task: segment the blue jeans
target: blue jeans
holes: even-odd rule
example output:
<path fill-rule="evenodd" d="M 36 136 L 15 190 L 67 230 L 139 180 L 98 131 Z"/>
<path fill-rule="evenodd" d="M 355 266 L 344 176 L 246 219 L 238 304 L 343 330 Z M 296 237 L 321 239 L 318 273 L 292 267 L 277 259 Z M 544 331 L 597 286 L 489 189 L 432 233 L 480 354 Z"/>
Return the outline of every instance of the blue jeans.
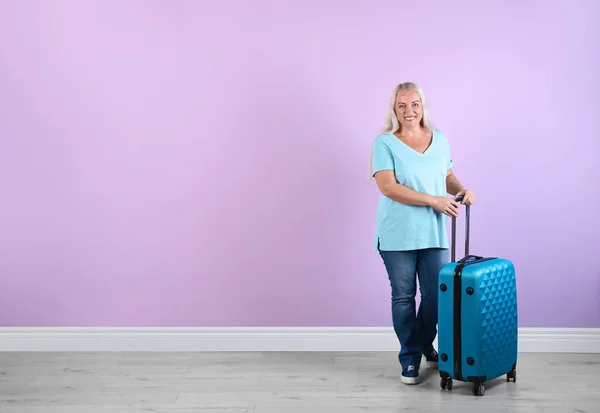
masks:
<path fill-rule="evenodd" d="M 404 367 L 410 364 L 420 367 L 422 355 L 433 351 L 433 342 L 437 334 L 438 310 L 438 277 L 441 266 L 449 261 L 448 249 L 433 248 L 409 251 L 379 251 L 387 271 L 391 287 L 391 300 L 393 327 L 400 343 L 399 362 Z M 418 276 L 421 300 L 418 312 L 416 314 L 416 288 L 417 274 Z"/>

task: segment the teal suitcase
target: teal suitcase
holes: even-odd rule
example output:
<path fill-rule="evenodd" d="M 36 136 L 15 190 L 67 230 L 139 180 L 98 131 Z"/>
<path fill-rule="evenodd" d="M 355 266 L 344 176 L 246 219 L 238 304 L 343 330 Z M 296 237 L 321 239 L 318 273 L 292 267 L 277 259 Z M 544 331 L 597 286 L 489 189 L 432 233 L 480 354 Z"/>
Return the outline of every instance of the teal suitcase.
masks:
<path fill-rule="evenodd" d="M 474 396 L 483 396 L 486 389 L 485 383 L 504 375 L 507 381 L 516 381 L 516 371 L 518 347 L 518 318 L 516 276 L 513 263 L 507 259 L 469 255 L 470 206 L 466 205 L 466 218 L 465 257 L 456 262 L 456 218 L 452 218 L 452 231 L 451 262 L 444 265 L 439 272 L 438 299 L 438 343 L 440 384 L 442 389 L 452 390 L 453 380 L 461 382 L 472 383 Z"/>

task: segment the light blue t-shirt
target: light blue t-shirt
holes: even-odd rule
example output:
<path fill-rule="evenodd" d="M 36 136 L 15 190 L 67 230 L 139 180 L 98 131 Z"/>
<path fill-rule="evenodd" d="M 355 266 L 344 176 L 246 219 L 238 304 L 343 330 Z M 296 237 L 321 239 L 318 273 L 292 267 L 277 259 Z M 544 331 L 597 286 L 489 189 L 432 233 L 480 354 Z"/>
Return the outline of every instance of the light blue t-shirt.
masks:
<path fill-rule="evenodd" d="M 447 138 L 440 130 L 434 130 L 431 144 L 424 154 L 419 153 L 392 134 L 382 134 L 376 137 L 373 146 L 373 157 L 372 162 L 373 174 L 382 170 L 394 170 L 397 182 L 414 190 L 432 195 L 447 196 L 446 179 L 448 171 L 452 166 L 450 146 Z M 449 248 L 446 223 L 447 216 L 430 207 L 405 205 L 380 194 L 376 217 L 376 225 L 374 250 L 380 249 L 385 251 L 421 249 L 426 248 Z"/>

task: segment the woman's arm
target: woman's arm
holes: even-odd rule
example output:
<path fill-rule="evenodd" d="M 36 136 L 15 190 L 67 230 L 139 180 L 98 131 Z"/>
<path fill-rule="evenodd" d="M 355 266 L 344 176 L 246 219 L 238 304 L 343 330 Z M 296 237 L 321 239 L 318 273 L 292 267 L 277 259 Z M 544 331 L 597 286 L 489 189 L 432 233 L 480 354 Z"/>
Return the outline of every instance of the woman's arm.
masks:
<path fill-rule="evenodd" d="M 473 192 L 462 185 L 451 169 L 449 169 L 448 174 L 446 180 L 446 188 L 448 193 L 456 197 L 462 195 L 463 199 L 461 203 L 465 205 L 471 205 L 475 203 L 475 196 Z"/>
<path fill-rule="evenodd" d="M 467 189 L 460 183 L 460 182 L 453 172 L 452 169 L 449 169 L 448 172 L 446 179 L 446 188 L 448 193 L 454 196 L 457 196 L 460 191 L 463 191 Z"/>
<path fill-rule="evenodd" d="M 425 193 L 419 192 L 400 184 L 396 182 L 393 170 L 383 170 L 376 173 L 375 176 L 376 183 L 382 194 L 393 200 L 407 205 L 424 206 L 431 206 L 433 197 Z"/>
<path fill-rule="evenodd" d="M 437 211 L 445 214 L 449 216 L 458 216 L 458 203 L 448 197 L 442 196 L 435 196 L 420 192 L 414 190 L 396 182 L 393 170 L 383 170 L 375 173 L 375 179 L 380 190 L 383 195 L 399 203 L 416 206 L 425 206 L 434 208 Z"/>

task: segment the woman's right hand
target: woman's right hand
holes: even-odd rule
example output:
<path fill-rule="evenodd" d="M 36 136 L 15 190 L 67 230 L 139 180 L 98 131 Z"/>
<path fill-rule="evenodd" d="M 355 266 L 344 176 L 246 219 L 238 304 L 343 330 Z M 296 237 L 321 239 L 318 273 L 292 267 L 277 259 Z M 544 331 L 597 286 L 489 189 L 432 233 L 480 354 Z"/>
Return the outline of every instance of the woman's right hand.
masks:
<path fill-rule="evenodd" d="M 451 198 L 443 196 L 433 196 L 431 203 L 431 207 L 437 211 L 445 214 L 451 217 L 457 217 L 458 215 L 459 204 Z"/>

